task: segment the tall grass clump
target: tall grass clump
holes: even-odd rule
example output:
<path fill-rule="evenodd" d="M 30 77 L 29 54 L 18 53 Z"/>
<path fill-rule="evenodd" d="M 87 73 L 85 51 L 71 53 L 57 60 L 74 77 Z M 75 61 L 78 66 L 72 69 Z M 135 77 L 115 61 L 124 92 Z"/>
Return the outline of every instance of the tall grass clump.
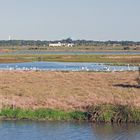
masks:
<path fill-rule="evenodd" d="M 140 84 L 140 66 L 139 68 L 139 75 L 136 80 L 137 80 L 139 86 Z"/>
<path fill-rule="evenodd" d="M 118 123 L 125 123 L 130 122 L 139 123 L 140 121 L 140 108 L 133 107 L 124 105 L 98 105 L 100 106 L 96 106 L 90 107 L 90 109 L 88 111 L 88 120 L 92 121 L 93 122 L 101 122 Z"/>

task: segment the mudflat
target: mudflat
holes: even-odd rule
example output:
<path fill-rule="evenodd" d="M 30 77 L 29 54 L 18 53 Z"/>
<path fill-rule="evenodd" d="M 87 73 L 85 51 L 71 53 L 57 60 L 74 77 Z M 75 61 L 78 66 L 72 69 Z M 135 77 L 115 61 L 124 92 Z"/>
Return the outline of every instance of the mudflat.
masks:
<path fill-rule="evenodd" d="M 138 72 L 79 72 L 57 72 L 53 71 L 53 72 L 47 71 L 49 72 L 35 71 L 0 71 L 0 107 L 9 106 L 34 109 L 41 108 L 50 108 L 54 109 L 73 110 L 83 110 L 87 107 L 93 105 L 98 105 L 107 103 L 116 104 L 128 105 L 140 107 L 140 88 L 136 80 L 138 76 Z"/>

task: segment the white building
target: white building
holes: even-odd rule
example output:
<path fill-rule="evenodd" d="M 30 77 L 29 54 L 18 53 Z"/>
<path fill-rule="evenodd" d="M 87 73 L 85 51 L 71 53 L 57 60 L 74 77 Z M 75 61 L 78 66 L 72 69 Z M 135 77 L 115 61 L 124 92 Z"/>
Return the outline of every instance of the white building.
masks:
<path fill-rule="evenodd" d="M 50 43 L 49 46 L 52 47 L 61 47 L 62 45 L 62 43 L 60 42 L 56 43 Z"/>
<path fill-rule="evenodd" d="M 50 42 L 49 47 L 63 47 L 61 46 L 69 47 L 73 47 L 75 45 L 72 43 L 63 43 L 59 42 L 57 43 L 51 43 Z"/>
<path fill-rule="evenodd" d="M 75 45 L 73 43 L 69 43 L 65 45 L 68 47 L 73 47 Z"/>

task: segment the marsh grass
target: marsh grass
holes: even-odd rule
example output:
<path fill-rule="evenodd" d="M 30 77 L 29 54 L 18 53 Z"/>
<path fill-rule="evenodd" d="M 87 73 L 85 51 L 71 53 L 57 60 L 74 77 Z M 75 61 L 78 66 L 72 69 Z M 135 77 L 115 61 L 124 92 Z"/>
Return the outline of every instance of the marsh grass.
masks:
<path fill-rule="evenodd" d="M 54 109 L 58 108 L 62 110 L 77 110 L 82 109 L 86 106 L 103 104 L 107 103 L 114 104 L 128 105 L 130 104 L 134 106 L 140 107 L 140 99 L 139 88 L 137 87 L 137 83 L 135 79 L 138 75 L 138 72 L 114 72 L 110 73 L 106 72 L 44 72 L 26 71 L 28 72 L 22 71 L 0 71 L 0 106 L 4 107 L 8 105 L 10 106 L 12 105 L 16 108 L 28 109 L 35 108 L 33 109 L 42 108 L 50 108 Z"/>
<path fill-rule="evenodd" d="M 125 64 L 126 63 L 138 65 L 140 62 L 140 55 L 100 55 L 84 54 L 74 55 L 56 54 L 25 54 L 27 55 L 19 54 L 14 54 L 12 55 L 1 55 L 0 58 L 0 63 L 13 62 L 24 62 L 41 61 L 49 61 L 66 62 L 89 62 L 106 63 L 113 63 L 119 65 Z"/>
<path fill-rule="evenodd" d="M 0 112 L 0 116 L 5 118 L 18 119 L 48 120 L 88 120 L 94 122 L 116 122 L 120 123 L 125 122 L 140 122 L 140 98 L 139 89 L 132 85 L 137 85 L 135 77 L 139 76 L 137 72 L 118 72 L 108 73 L 100 72 L 102 73 L 86 72 L 36 72 L 28 72 L 20 71 L 22 72 L 4 71 L 6 72 L 0 71 L 0 106 L 2 109 Z M 128 85 L 130 86 L 124 87 L 120 84 Z M 51 109 L 40 109 L 42 108 L 53 108 Z M 122 86 L 114 86 L 118 84 Z M 56 110 L 59 108 L 60 110 Z"/>
<path fill-rule="evenodd" d="M 139 123 L 140 121 L 140 108 L 133 107 L 124 105 L 115 105 L 107 104 L 109 105 L 105 104 L 107 105 L 103 105 L 95 106 L 91 107 L 88 111 L 88 120 L 89 120 L 93 122 L 102 122 L 119 123 L 129 123 L 127 122 Z"/>
<path fill-rule="evenodd" d="M 140 66 L 139 68 L 139 74 L 136 80 L 137 80 L 139 86 L 140 84 Z"/>
<path fill-rule="evenodd" d="M 90 107 L 86 112 L 79 111 L 65 112 L 67 111 L 48 109 L 40 109 L 32 110 L 30 109 L 26 110 L 18 108 L 13 108 L 7 107 L 9 108 L 3 108 L 0 113 L 0 116 L 6 119 L 16 119 L 20 120 L 24 119 L 33 120 L 43 120 L 62 121 L 70 121 L 74 120 L 79 121 L 89 121 L 93 122 L 116 123 L 127 123 L 131 122 L 136 123 L 140 123 L 140 108 L 133 107 L 121 105 L 117 105 L 105 104 L 107 105 L 102 105 L 94 106 Z"/>
<path fill-rule="evenodd" d="M 68 112 L 63 111 L 59 110 L 46 109 L 42 109 L 32 110 L 30 109 L 26 110 L 18 108 L 13 108 L 13 109 L 9 107 L 7 108 L 5 108 L 1 110 L 0 115 L 1 116 L 5 118 L 14 119 L 21 119 L 38 120 L 60 120 L 58 121 L 63 120 L 79 120 L 81 121 L 86 119 L 86 113 L 78 111 Z"/>

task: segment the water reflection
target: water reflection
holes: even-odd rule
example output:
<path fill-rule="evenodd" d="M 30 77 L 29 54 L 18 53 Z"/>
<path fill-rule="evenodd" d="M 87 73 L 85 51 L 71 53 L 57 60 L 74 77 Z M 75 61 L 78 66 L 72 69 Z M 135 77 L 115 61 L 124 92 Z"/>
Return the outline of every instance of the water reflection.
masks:
<path fill-rule="evenodd" d="M 99 124 L 84 123 L 60 122 L 42 122 L 22 121 L 0 121 L 0 138 L 3 140 L 16 140 L 20 139 L 21 140 L 133 140 L 139 140 L 140 136 L 140 125 L 131 124 L 121 125 Z"/>
<path fill-rule="evenodd" d="M 11 140 L 12 137 L 12 140 L 19 140 L 17 139 L 24 140 L 64 140 L 79 140 L 79 139 L 83 140 L 87 139 L 92 140 L 94 137 L 91 130 L 92 130 L 89 124 L 79 123 L 75 123 L 57 122 L 38 122 L 20 121 L 5 121 L 0 123 L 0 136 L 2 139 L 3 140 Z"/>
<path fill-rule="evenodd" d="M 103 124 L 97 125 L 98 124 L 94 125 L 93 126 L 93 131 L 96 135 L 96 138 L 102 140 L 133 140 L 131 139 L 135 140 L 138 140 L 140 137 L 140 125 L 138 124 L 131 124 L 115 125 L 111 125 Z"/>

